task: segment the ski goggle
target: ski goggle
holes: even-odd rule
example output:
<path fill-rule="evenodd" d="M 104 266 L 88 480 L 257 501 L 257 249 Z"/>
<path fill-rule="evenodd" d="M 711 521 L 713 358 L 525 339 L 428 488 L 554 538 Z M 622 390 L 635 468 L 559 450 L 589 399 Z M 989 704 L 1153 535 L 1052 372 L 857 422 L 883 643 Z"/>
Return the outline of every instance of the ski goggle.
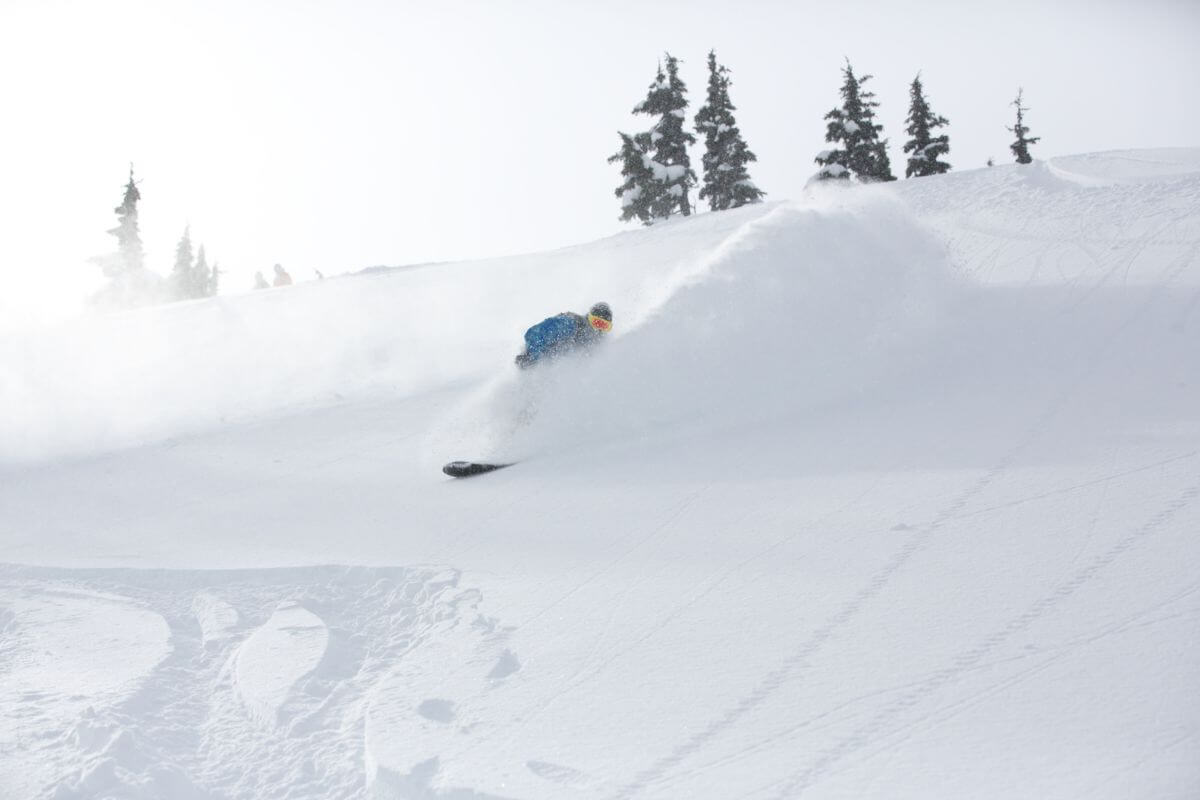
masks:
<path fill-rule="evenodd" d="M 591 326 L 598 331 L 607 332 L 612 329 L 612 321 L 589 313 L 588 317 L 588 321 Z"/>

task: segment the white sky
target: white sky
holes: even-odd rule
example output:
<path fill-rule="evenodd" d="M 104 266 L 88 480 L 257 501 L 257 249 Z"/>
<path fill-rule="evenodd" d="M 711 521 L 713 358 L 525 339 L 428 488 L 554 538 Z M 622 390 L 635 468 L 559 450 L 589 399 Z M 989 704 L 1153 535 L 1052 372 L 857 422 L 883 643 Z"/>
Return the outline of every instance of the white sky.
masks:
<path fill-rule="evenodd" d="M 958 169 L 981 167 L 989 156 L 1008 163 L 1012 98 L 1023 85 L 1037 157 L 1120 148 L 1199 145 L 1200 3 L 1181 1 L 1004 3 L 942 2 L 568 2 L 560 0 L 494 2 L 264 1 L 228 2 L 0 0 L 0 149 L 5 187 L 0 200 L 0 313 L 9 319 L 67 311 L 101 280 L 86 258 L 113 250 L 114 215 L 131 160 L 142 183 L 141 226 L 150 268 L 166 275 L 185 224 L 226 272 L 223 291 L 247 291 L 254 272 L 282 262 L 298 281 L 371 266 L 504 255 L 582 242 L 618 231 L 617 168 L 604 159 L 618 148 L 617 130 L 643 130 L 651 123 L 628 113 L 644 96 L 663 50 L 681 57 L 693 115 L 703 101 L 709 48 L 733 71 L 732 95 L 741 129 L 759 160 L 750 174 L 772 200 L 795 196 L 815 168 L 811 158 L 825 146 L 823 114 L 837 104 L 843 56 L 873 79 L 895 172 L 902 176 L 908 84 L 919 69 L 934 110 L 950 118 L 951 162 Z M 700 146 L 691 155 L 699 173 Z"/>

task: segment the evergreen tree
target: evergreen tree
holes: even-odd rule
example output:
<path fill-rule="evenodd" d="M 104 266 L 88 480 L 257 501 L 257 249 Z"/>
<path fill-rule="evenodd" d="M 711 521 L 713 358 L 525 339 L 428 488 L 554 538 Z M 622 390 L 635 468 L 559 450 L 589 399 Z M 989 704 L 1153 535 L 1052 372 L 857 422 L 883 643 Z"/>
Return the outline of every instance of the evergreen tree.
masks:
<path fill-rule="evenodd" d="M 633 113 L 658 117 L 657 121 L 648 132 L 648 138 L 641 141 L 648 144 L 647 153 L 650 157 L 649 168 L 653 170 L 656 181 L 662 184 L 661 191 L 655 191 L 651 206 L 652 216 L 662 220 L 677 212 L 687 217 L 691 212 L 688 190 L 696 184 L 696 176 L 691 168 L 687 148 L 696 141 L 694 136 L 683 129 L 687 109 L 686 86 L 678 75 L 678 60 L 667 52 L 665 76 L 661 65 L 644 101 L 633 109 Z"/>
<path fill-rule="evenodd" d="M 1007 129 L 1018 138 L 1011 144 L 1010 148 L 1016 159 L 1016 163 L 1023 164 L 1031 163 L 1032 159 L 1029 153 L 1029 145 L 1039 142 L 1041 137 L 1028 137 L 1029 129 L 1023 122 L 1023 113 L 1029 109 L 1022 105 L 1023 89 L 1019 88 L 1017 97 L 1011 104 L 1017 107 L 1016 126 Z"/>
<path fill-rule="evenodd" d="M 190 298 L 200 298 L 210 296 L 209 287 L 212 279 L 211 272 L 206 259 L 205 249 L 202 244 L 198 250 L 194 266 L 191 272 L 190 291 Z"/>
<path fill-rule="evenodd" d="M 137 205 L 141 197 L 134 178 L 133 167 L 131 163 L 129 179 L 126 185 L 122 204 L 114 209 L 118 217 L 118 226 L 107 232 L 118 239 L 118 259 L 106 263 L 105 272 L 109 277 L 115 277 L 119 274 L 138 272 L 144 268 L 144 253 L 138 225 L 138 212 Z"/>
<path fill-rule="evenodd" d="M 695 118 L 695 128 L 705 136 L 705 151 L 703 162 L 704 182 L 699 194 L 700 199 L 708 199 L 711 210 L 723 210 L 761 201 L 765 193 L 758 189 L 749 178 L 745 165 L 758 159 L 748 148 L 741 135 L 732 112 L 736 109 L 729 97 L 730 78 L 728 69 L 716 61 L 715 50 L 708 54 L 709 79 L 706 103 L 699 110 Z"/>
<path fill-rule="evenodd" d="M 895 180 L 887 153 L 887 140 L 879 137 L 883 126 L 874 122 L 876 103 L 873 93 L 865 90 L 862 86 L 873 76 L 865 75 L 860 78 L 855 76 L 848 60 L 843 71 L 844 81 L 840 91 L 843 100 L 841 108 L 835 108 L 825 115 L 827 122 L 826 141 L 841 146 L 823 151 L 814 160 L 822 167 L 816 176 L 820 179 L 848 179 L 852 173 L 863 182 Z"/>
<path fill-rule="evenodd" d="M 190 290 L 194 265 L 194 259 L 189 227 L 185 227 L 183 235 L 177 245 L 175 261 L 170 277 L 170 290 L 172 298 L 176 300 L 182 300 L 192 297 Z"/>
<path fill-rule="evenodd" d="M 219 264 L 214 262 L 211 272 L 207 290 L 207 296 L 217 296 L 219 289 L 219 277 L 222 271 L 219 268 Z"/>
<path fill-rule="evenodd" d="M 887 152 L 888 139 L 876 139 L 870 149 L 870 163 L 873 171 L 865 176 L 859 176 L 864 182 L 873 181 L 885 182 L 897 180 L 891 169 L 889 156 Z"/>
<path fill-rule="evenodd" d="M 650 166 L 651 159 L 647 153 L 649 146 L 649 134 L 640 134 L 633 136 L 619 132 L 622 142 L 621 150 L 607 159 L 609 163 L 621 162 L 623 182 L 614 192 L 621 201 L 622 211 L 620 219 L 626 221 L 637 219 L 647 226 L 653 222 L 653 210 L 659 203 L 658 197 L 663 188 Z"/>
<path fill-rule="evenodd" d="M 950 164 L 938 160 L 939 157 L 949 152 L 949 140 L 946 134 L 934 137 L 932 133 L 933 129 L 948 125 L 947 119 L 932 112 L 924 95 L 919 72 L 910 86 L 910 110 L 907 118 L 908 126 L 906 131 L 912 138 L 903 146 L 903 151 L 910 154 L 904 177 L 920 177 L 945 173 L 951 168 Z"/>
<path fill-rule="evenodd" d="M 193 256 L 190 228 L 186 228 L 183 236 L 177 245 L 175 263 L 170 276 L 169 286 L 171 300 L 182 300 L 203 298 L 215 294 L 216 279 L 213 270 L 208 267 L 205 249 L 202 244 Z"/>
<path fill-rule="evenodd" d="M 650 86 L 647 97 L 632 112 L 659 117 L 649 131 L 632 135 L 619 132 L 622 142 L 621 150 L 607 159 L 611 163 L 621 163 L 623 183 L 615 192 L 622 205 L 622 220 L 638 219 L 648 225 L 659 219 L 666 219 L 676 212 L 686 215 L 692 213 L 687 190 L 696 183 L 696 175 L 691 169 L 686 146 L 695 143 L 695 137 L 683 130 L 683 123 L 686 118 L 686 87 L 678 76 L 678 60 L 667 54 L 667 68 L 665 74 L 661 62 L 655 80 Z"/>
<path fill-rule="evenodd" d="M 114 211 L 118 218 L 118 225 L 107 232 L 118 239 L 117 252 L 90 259 L 99 265 L 104 275 L 110 279 L 109 283 L 90 299 L 95 305 L 112 308 L 126 308 L 160 301 L 168 294 L 164 289 L 162 277 L 145 268 L 143 247 L 138 226 L 138 204 L 141 197 L 131 164 L 122 202 Z"/>

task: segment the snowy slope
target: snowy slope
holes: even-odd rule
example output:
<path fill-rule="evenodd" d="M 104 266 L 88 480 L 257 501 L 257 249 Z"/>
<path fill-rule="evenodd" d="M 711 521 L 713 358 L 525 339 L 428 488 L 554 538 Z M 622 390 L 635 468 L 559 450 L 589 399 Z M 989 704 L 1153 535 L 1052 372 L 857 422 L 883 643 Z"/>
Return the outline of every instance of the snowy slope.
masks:
<path fill-rule="evenodd" d="M 544 255 L 383 271 L 5 336 L 0 364 L 0 795 L 19 797 L 778 798 L 1083 797 L 1191 798 L 1200 790 L 1200 543 L 1200 150 L 1101 153 L 931 178 L 695 217 Z M 614 305 L 617 332 L 595 356 L 521 376 L 510 366 L 524 327 L 547 314 L 602 299 Z M 468 482 L 443 479 L 438 464 L 473 454 L 521 459 L 516 467 Z"/>

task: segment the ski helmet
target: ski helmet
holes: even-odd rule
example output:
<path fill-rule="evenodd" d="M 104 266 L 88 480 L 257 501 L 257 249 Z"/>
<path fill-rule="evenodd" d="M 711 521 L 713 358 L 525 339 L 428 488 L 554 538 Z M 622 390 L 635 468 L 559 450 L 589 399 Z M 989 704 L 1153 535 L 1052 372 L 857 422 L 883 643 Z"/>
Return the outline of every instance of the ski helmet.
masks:
<path fill-rule="evenodd" d="M 607 303 L 600 302 L 593 305 L 587 316 L 588 324 L 595 330 L 601 333 L 605 333 L 612 330 L 612 315 L 611 310 Z"/>

